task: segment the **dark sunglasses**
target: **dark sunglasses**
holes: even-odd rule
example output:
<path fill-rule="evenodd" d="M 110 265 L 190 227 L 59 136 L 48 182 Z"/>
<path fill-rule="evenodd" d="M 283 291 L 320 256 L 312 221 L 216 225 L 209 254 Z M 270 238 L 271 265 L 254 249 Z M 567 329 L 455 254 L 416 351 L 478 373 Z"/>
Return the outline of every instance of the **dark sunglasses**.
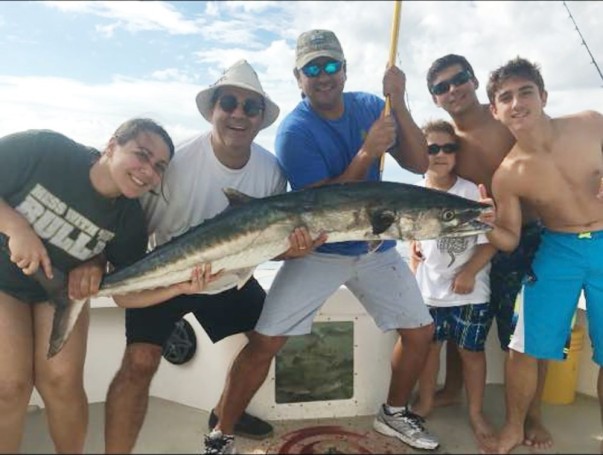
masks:
<path fill-rule="evenodd" d="M 428 145 L 427 153 L 430 155 L 437 155 L 440 151 L 440 150 L 447 154 L 454 153 L 458 151 L 458 144 L 454 143 L 446 143 L 442 145 L 436 144 L 432 144 Z"/>
<path fill-rule="evenodd" d="M 263 102 L 264 101 L 252 98 L 246 98 L 242 104 L 243 111 L 247 117 L 254 117 L 258 115 L 265 107 Z M 231 113 L 235 111 L 240 104 L 237 99 L 234 95 L 224 95 L 219 98 L 218 103 L 223 111 L 227 113 Z"/>
<path fill-rule="evenodd" d="M 301 70 L 305 76 L 311 78 L 317 78 L 323 70 L 326 75 L 333 75 L 339 72 L 343 65 L 343 61 L 328 61 L 322 65 L 316 64 L 308 64 L 301 68 Z"/>
<path fill-rule="evenodd" d="M 448 92 L 451 86 L 452 85 L 456 87 L 464 84 L 468 82 L 473 76 L 469 71 L 463 70 L 447 80 L 442 81 L 432 86 L 430 90 L 433 95 L 440 95 Z"/>

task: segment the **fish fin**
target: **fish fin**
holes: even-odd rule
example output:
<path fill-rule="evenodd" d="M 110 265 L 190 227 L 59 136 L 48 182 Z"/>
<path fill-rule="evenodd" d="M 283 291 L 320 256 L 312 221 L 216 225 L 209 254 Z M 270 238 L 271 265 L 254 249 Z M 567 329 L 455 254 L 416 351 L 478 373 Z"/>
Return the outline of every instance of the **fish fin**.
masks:
<path fill-rule="evenodd" d="M 55 307 L 52 330 L 49 341 L 49 347 L 46 358 L 50 358 L 57 354 L 63 347 L 72 331 L 84 305 L 88 299 L 76 300 L 70 300 L 68 295 L 67 282 L 67 276 L 56 268 L 53 268 L 53 278 L 49 279 L 40 268 L 34 273 L 33 277 L 44 289 L 48 295 L 50 303 Z"/>
<path fill-rule="evenodd" d="M 252 276 L 255 269 L 255 267 L 252 267 L 248 268 L 240 269 L 236 270 L 239 280 L 237 284 L 237 289 L 241 289 L 247 282 L 251 277 Z"/>
<path fill-rule="evenodd" d="M 229 202 L 229 206 L 233 207 L 242 205 L 247 203 L 257 198 L 255 198 L 230 187 L 227 187 L 222 189 Z"/>
<path fill-rule="evenodd" d="M 234 287 L 238 289 L 242 288 L 252 275 L 256 267 L 228 270 L 221 277 L 207 285 L 201 293 L 204 294 L 215 294 Z"/>
<path fill-rule="evenodd" d="M 378 210 L 370 213 L 369 217 L 373 230 L 373 234 L 377 235 L 381 234 L 387 230 L 392 224 L 395 220 L 395 212 L 388 210 Z"/>

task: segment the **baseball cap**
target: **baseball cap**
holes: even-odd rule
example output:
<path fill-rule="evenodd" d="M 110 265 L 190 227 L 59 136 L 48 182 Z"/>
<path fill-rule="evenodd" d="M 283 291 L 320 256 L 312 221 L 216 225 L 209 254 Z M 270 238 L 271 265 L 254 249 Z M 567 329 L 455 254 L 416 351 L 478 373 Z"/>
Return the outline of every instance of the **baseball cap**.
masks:
<path fill-rule="evenodd" d="M 303 33 L 298 37 L 296 49 L 296 68 L 300 69 L 311 61 L 319 57 L 329 57 L 339 61 L 345 60 L 342 48 L 338 39 L 332 31 L 327 30 L 315 29 Z"/>

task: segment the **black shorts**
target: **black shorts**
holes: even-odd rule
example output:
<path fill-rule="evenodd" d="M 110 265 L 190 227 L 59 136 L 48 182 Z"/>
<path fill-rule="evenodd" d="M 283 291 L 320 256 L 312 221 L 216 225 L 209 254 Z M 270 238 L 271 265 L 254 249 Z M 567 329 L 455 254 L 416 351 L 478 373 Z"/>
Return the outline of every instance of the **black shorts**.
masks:
<path fill-rule="evenodd" d="M 193 313 L 209 337 L 214 343 L 228 336 L 253 330 L 262 309 L 266 294 L 264 290 L 253 276 L 240 290 L 235 287 L 214 295 L 203 294 L 181 295 L 162 303 L 144 308 L 126 309 L 126 332 L 127 344 L 136 343 L 148 343 L 163 346 L 173 330 L 176 323 L 186 314 Z"/>

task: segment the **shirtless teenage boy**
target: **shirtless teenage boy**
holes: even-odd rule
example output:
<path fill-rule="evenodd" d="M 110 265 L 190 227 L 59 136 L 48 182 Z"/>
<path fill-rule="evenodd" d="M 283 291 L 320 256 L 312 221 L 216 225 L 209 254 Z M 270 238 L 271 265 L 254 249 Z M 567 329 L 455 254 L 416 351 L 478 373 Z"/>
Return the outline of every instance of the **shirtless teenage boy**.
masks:
<path fill-rule="evenodd" d="M 603 417 L 603 298 L 603 204 L 598 195 L 603 169 L 603 115 L 592 110 L 552 119 L 543 110 L 547 100 L 547 93 L 538 67 L 529 61 L 518 57 L 491 73 L 487 89 L 494 117 L 508 127 L 517 141 L 494 175 L 492 184 L 496 207 L 494 230 L 487 234 L 490 241 L 500 250 L 511 251 L 518 245 L 522 220 L 521 204 L 529 205 L 538 215 L 544 226 L 541 243 L 533 262 L 531 279 L 524 285 L 524 303 L 509 347 L 511 351 L 506 371 L 507 413 L 506 422 L 494 446 L 484 447 L 485 452 L 508 453 L 524 439 L 524 421 L 528 406 L 536 391 L 537 359 L 563 359 L 563 348 L 571 331 L 571 321 L 576 309 L 580 291 L 585 290 L 589 332 L 593 347 L 593 360 L 599 365 L 598 392 Z M 486 197 L 483 185 L 480 192 Z"/>

